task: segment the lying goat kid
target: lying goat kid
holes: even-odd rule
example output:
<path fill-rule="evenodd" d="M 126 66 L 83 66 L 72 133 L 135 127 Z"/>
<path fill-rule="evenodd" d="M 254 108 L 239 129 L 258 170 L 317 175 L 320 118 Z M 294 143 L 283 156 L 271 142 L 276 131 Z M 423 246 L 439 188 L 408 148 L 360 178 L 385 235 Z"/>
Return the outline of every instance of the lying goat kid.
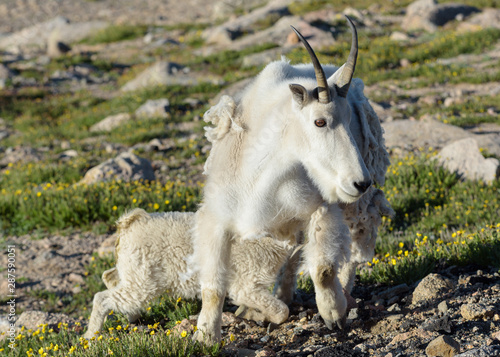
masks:
<path fill-rule="evenodd" d="M 149 302 L 165 292 L 174 297 L 192 298 L 200 296 L 200 287 L 197 274 L 185 279 L 184 275 L 187 271 L 186 258 L 193 254 L 191 230 L 194 225 L 195 214 L 175 212 L 149 214 L 141 209 L 135 209 L 120 218 L 117 223 L 118 227 L 116 247 L 116 267 L 104 272 L 102 278 L 108 289 L 95 295 L 88 330 L 84 337 L 89 339 L 102 328 L 105 318 L 111 310 L 125 314 L 130 321 L 136 320 Z M 298 252 L 292 253 L 292 246 L 268 237 L 257 240 L 236 241 L 232 246 L 230 268 L 227 273 L 228 295 L 234 304 L 244 306 L 240 317 L 260 321 L 268 321 L 280 324 L 287 319 L 289 312 L 287 305 L 270 294 L 268 287 L 275 282 L 277 273 L 287 258 L 292 254 L 291 260 L 299 256 Z"/>

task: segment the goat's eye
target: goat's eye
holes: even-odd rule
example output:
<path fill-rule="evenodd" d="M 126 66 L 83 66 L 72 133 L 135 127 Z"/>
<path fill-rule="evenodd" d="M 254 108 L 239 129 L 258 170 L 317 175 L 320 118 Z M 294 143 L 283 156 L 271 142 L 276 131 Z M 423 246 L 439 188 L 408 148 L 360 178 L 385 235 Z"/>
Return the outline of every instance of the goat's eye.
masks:
<path fill-rule="evenodd" d="M 324 127 L 326 124 L 326 120 L 322 119 L 318 119 L 314 121 L 315 125 L 318 127 Z"/>

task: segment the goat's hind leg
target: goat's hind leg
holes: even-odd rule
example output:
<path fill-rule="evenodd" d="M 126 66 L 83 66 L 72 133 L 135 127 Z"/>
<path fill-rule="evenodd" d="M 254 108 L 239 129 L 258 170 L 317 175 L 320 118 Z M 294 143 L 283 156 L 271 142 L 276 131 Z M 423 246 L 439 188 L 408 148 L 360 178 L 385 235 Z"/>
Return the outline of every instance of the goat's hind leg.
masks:
<path fill-rule="evenodd" d="M 289 315 L 289 308 L 284 302 L 271 295 L 266 288 L 249 291 L 241 294 L 242 298 L 238 299 L 240 306 L 235 315 L 242 318 L 257 321 L 266 321 L 280 324 L 286 321 Z"/>
<path fill-rule="evenodd" d="M 125 314 L 130 320 L 130 317 L 140 316 L 140 312 L 142 308 L 141 298 L 135 298 L 129 297 L 129 289 L 118 286 L 115 288 L 98 293 L 94 296 L 92 313 L 89 322 L 88 329 L 84 336 L 87 339 L 91 339 L 97 332 L 102 330 L 106 318 L 111 310 Z"/>

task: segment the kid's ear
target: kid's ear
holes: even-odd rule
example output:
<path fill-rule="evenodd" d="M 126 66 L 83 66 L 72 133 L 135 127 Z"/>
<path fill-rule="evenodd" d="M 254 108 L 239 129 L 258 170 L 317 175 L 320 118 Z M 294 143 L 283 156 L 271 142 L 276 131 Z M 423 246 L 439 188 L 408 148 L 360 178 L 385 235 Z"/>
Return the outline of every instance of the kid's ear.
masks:
<path fill-rule="evenodd" d="M 308 99 L 308 93 L 306 89 L 306 88 L 301 85 L 297 84 L 290 84 L 289 87 L 292 93 L 292 97 L 295 102 L 302 108 L 304 106 Z"/>

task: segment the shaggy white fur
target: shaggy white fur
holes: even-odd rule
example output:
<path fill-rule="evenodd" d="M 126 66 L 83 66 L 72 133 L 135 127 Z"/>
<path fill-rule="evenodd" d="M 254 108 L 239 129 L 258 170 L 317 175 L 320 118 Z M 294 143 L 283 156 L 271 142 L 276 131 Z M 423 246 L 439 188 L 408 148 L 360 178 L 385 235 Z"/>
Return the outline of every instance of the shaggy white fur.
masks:
<path fill-rule="evenodd" d="M 166 292 L 175 297 L 192 298 L 200 296 L 200 286 L 196 275 L 183 279 L 187 269 L 186 259 L 193 251 L 191 232 L 196 214 L 175 212 L 149 214 L 141 209 L 135 209 L 120 218 L 117 223 L 118 228 L 116 246 L 116 267 L 104 272 L 103 279 L 108 289 L 95 295 L 88 330 L 84 337 L 89 338 L 102 328 L 105 318 L 111 310 L 123 313 L 132 321 L 138 318 L 148 302 Z M 277 273 L 287 258 L 292 252 L 294 247 L 267 237 L 253 241 L 241 241 L 236 238 L 231 250 L 231 262 L 227 272 L 228 286 L 228 295 L 234 304 L 242 306 L 237 312 L 240 317 L 261 321 L 269 321 L 279 324 L 287 319 L 289 311 L 287 305 L 270 294 L 269 287 L 275 281 Z"/>
<path fill-rule="evenodd" d="M 320 313 L 328 326 L 341 325 L 345 319 L 346 301 L 339 278 L 339 270 L 344 267 L 357 246 L 363 256 L 365 231 L 370 231 L 377 218 L 367 223 L 366 229 L 360 237 L 351 236 L 349 228 L 354 232 L 360 223 L 344 219 L 339 204 L 353 204 L 363 196 L 374 182 L 383 183 L 388 161 L 384 147 L 380 125 L 363 93 L 363 83 L 352 79 L 357 57 L 357 35 L 353 23 L 348 19 L 353 34 L 350 54 L 345 64 L 339 68 L 332 66 L 321 66 L 306 40 L 297 32 L 309 53 L 313 64 L 292 65 L 285 60 L 270 63 L 234 102 L 226 97 L 211 109 L 207 118 L 217 127 L 206 135 L 214 143 L 206 169 L 208 175 L 204 191 L 204 199 L 197 215 L 193 237 L 194 241 L 193 268 L 199 272 L 203 303 L 195 339 L 208 343 L 218 342 L 220 338 L 222 305 L 228 283 L 226 272 L 230 263 L 232 236 L 253 239 L 269 236 L 275 239 L 295 244 L 301 231 L 309 231 L 309 239 L 305 248 L 305 264 L 315 284 L 316 300 Z M 352 271 L 345 271 L 345 284 L 350 285 Z M 368 209 L 372 203 L 369 197 L 365 207 L 357 206 L 363 211 Z"/>

